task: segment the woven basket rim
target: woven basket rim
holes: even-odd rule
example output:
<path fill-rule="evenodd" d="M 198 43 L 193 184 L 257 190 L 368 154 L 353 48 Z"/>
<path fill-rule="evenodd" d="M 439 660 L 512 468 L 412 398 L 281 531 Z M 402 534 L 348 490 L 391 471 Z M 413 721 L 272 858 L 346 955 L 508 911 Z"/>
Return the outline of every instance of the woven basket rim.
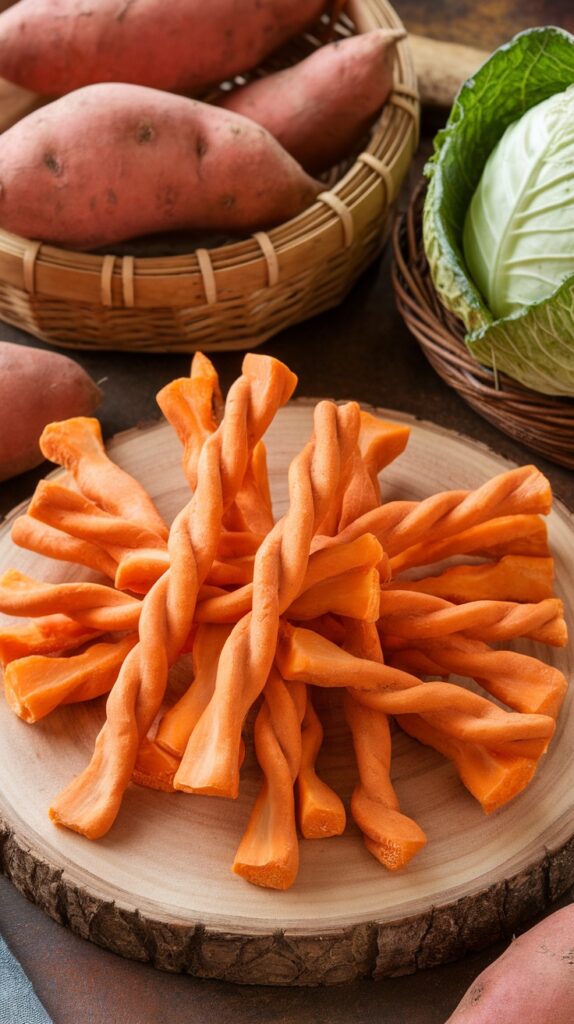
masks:
<path fill-rule="evenodd" d="M 394 89 L 370 134 L 369 142 L 341 178 L 325 190 L 307 210 L 274 228 L 211 248 L 191 247 L 185 254 L 154 256 L 116 255 L 111 247 L 109 253 L 88 253 L 40 242 L 0 229 L 0 280 L 26 293 L 41 298 L 83 301 L 100 306 L 156 308 L 158 303 L 146 300 L 146 287 L 165 292 L 160 306 L 181 306 L 181 283 L 187 277 L 199 278 L 208 304 L 217 301 L 216 279 L 229 277 L 258 266 L 262 285 L 273 283 L 281 257 L 299 248 L 303 252 L 327 232 L 333 233 L 333 251 L 352 242 L 353 219 L 360 211 L 363 200 L 383 183 L 388 208 L 394 201 L 402 184 L 404 151 L 410 148 L 409 160 L 417 149 L 419 135 L 420 107 L 413 63 L 406 34 L 397 42 Z M 346 13 L 339 17 L 337 25 L 342 34 L 379 27 L 404 30 L 401 20 L 388 0 L 349 0 Z M 306 32 L 304 38 L 313 39 L 312 32 Z"/>
<path fill-rule="evenodd" d="M 398 310 L 429 361 L 439 376 L 482 416 L 506 433 L 561 465 L 574 469 L 574 399 L 567 396 L 548 395 L 534 391 L 502 373 L 497 373 L 479 363 L 465 345 L 465 324 L 442 305 L 434 287 L 424 249 L 422 234 L 422 212 L 427 184 L 424 177 L 414 186 L 406 209 L 395 221 L 392 234 L 393 262 L 391 275 Z"/>

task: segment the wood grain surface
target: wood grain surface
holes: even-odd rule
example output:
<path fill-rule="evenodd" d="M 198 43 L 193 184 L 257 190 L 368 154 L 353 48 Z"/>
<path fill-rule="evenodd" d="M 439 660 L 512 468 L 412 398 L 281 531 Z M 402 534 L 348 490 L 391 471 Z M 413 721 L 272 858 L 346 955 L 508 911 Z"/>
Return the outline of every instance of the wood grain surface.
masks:
<path fill-rule="evenodd" d="M 48 802 L 87 761 L 104 713 L 103 701 L 62 709 L 34 726 L 26 725 L 0 704 L 2 868 L 18 888 L 71 930 L 124 956 L 152 962 L 163 969 L 240 982 L 303 985 L 399 974 L 444 962 L 500 939 L 540 912 L 574 883 L 574 767 L 570 757 L 574 736 L 570 694 L 560 717 L 556 737 L 530 788 L 501 811 L 487 818 L 459 783 L 449 763 L 399 732 L 394 739 L 393 777 L 403 808 L 428 832 L 428 845 L 402 873 L 389 874 L 369 855 L 352 825 L 340 839 L 301 842 L 301 869 L 295 885 L 284 894 L 257 888 L 232 875 L 230 866 L 257 789 L 258 771 L 249 747 L 238 801 L 161 794 L 134 786 L 128 790 L 118 821 L 104 839 L 94 843 L 48 822 Z M 508 465 L 480 446 L 430 425 L 413 423 L 408 452 L 384 472 L 384 498 L 420 498 L 442 488 L 473 488 Z M 169 520 L 187 499 L 178 443 L 166 425 L 120 435 L 112 445 L 113 456 L 147 486 Z M 287 464 L 311 431 L 311 406 L 295 403 L 280 413 L 268 434 L 270 480 L 277 515 L 285 511 Z M 355 778 L 350 744 L 333 696 L 326 705 L 326 744 L 321 769 L 347 802 Z M 574 520 L 559 504 L 550 516 L 550 537 L 556 559 L 557 591 L 566 603 L 570 622 L 574 605 Z M 0 537 L 0 570 L 12 566 L 41 579 L 81 578 L 81 570 L 48 561 L 11 545 L 8 520 Z M 519 649 L 538 654 L 572 676 L 572 654 L 524 642 Z"/>

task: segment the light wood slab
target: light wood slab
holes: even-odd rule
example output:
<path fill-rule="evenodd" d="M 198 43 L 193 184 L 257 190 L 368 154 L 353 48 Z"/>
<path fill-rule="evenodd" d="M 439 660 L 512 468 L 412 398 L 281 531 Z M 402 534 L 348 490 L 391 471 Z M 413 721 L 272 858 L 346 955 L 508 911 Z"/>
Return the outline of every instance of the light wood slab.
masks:
<path fill-rule="evenodd" d="M 459 782 L 450 764 L 399 732 L 394 741 L 393 776 L 403 810 L 417 820 L 428 834 L 428 845 L 402 873 L 389 874 L 369 855 L 352 824 L 342 838 L 301 842 L 301 869 L 295 885 L 285 894 L 252 887 L 229 870 L 258 786 L 258 771 L 249 750 L 238 801 L 163 794 L 132 786 L 116 823 L 104 839 L 93 843 L 51 824 L 46 813 L 51 799 L 87 762 L 104 713 L 103 701 L 62 709 L 34 726 L 25 725 L 0 702 L 0 864 L 16 886 L 53 916 L 79 934 L 128 957 L 150 961 L 164 969 L 249 983 L 318 984 L 408 972 L 452 959 L 494 941 L 525 923 L 574 883 L 574 723 L 571 694 L 567 698 L 553 743 L 530 788 L 502 810 L 487 818 Z M 383 473 L 385 498 L 421 498 L 441 489 L 474 487 L 509 465 L 480 446 L 429 425 L 389 413 L 401 422 L 413 422 L 409 450 Z M 145 484 L 167 518 L 172 517 L 188 497 L 180 467 L 180 446 L 166 424 L 119 436 L 111 445 L 113 457 Z M 312 409 L 296 402 L 281 412 L 267 435 L 271 485 L 277 513 L 286 510 L 286 466 L 310 434 Z M 326 696 L 327 745 L 322 764 L 323 773 L 347 801 L 355 779 L 350 746 L 333 697 Z M 574 607 L 574 521 L 558 503 L 550 518 L 550 536 L 556 559 L 557 592 L 565 601 L 570 624 Z M 82 570 L 33 555 L 11 545 L 8 522 L 0 536 L 0 572 L 11 566 L 45 580 L 82 578 Z M 572 676 L 572 653 L 523 642 L 519 649 L 537 653 Z"/>

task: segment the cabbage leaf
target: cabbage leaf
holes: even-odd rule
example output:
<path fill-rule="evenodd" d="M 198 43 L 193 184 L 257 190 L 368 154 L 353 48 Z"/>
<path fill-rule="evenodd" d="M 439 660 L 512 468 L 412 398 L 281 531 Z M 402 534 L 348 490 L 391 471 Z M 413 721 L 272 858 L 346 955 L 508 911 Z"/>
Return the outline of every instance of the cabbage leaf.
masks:
<path fill-rule="evenodd" d="M 488 292 L 485 275 L 474 266 L 476 282 L 463 255 L 463 234 L 466 215 L 488 160 L 508 128 L 534 107 L 561 92 L 571 101 L 566 89 L 574 83 L 574 37 L 560 28 L 528 29 L 497 50 L 462 88 L 455 100 L 447 125 L 436 137 L 434 154 L 425 170 L 429 180 L 423 220 L 424 244 L 435 287 L 444 305 L 462 319 L 468 332 L 465 343 L 480 362 L 504 372 L 532 389 L 549 394 L 574 396 L 574 275 L 563 277 L 569 271 L 564 263 L 550 285 L 547 298 L 536 292 L 501 308 Z M 497 226 L 508 228 L 510 219 L 497 211 Z M 484 262 L 496 258 L 496 249 L 486 244 Z M 557 145 L 568 148 L 568 132 Z M 489 208 L 489 221 L 493 216 L 493 207 Z M 569 184 L 574 188 L 574 175 Z"/>

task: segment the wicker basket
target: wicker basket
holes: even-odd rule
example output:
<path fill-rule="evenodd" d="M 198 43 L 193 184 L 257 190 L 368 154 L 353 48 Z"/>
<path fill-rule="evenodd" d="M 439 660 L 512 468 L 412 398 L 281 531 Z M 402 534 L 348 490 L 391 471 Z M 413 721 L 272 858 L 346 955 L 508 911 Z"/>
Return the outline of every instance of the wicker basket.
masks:
<path fill-rule="evenodd" d="M 176 255 L 96 255 L 64 250 L 0 231 L 0 318 L 50 343 L 68 348 L 180 351 L 253 348 L 282 329 L 339 303 L 363 270 L 379 253 L 388 231 L 389 212 L 418 143 L 419 107 L 414 71 L 406 39 L 398 43 L 394 90 L 361 153 L 332 173 L 317 201 L 306 212 L 266 233 L 260 232 L 240 241 L 199 248 Z M 377 27 L 403 28 L 398 17 L 386 0 L 349 0 L 346 15 L 340 16 L 331 31 L 336 38 Z M 263 74 L 295 62 L 321 45 L 322 26 L 293 41 L 255 74 Z"/>
<path fill-rule="evenodd" d="M 544 395 L 524 387 L 510 378 L 480 365 L 468 350 L 464 342 L 465 330 L 463 323 L 441 304 L 434 289 L 422 242 L 422 211 L 427 183 L 421 181 L 413 193 L 406 213 L 396 220 L 393 232 L 394 260 L 392 278 L 399 311 L 431 364 L 444 381 L 455 389 L 478 413 L 505 433 L 558 464 L 574 470 L 574 400 Z"/>

